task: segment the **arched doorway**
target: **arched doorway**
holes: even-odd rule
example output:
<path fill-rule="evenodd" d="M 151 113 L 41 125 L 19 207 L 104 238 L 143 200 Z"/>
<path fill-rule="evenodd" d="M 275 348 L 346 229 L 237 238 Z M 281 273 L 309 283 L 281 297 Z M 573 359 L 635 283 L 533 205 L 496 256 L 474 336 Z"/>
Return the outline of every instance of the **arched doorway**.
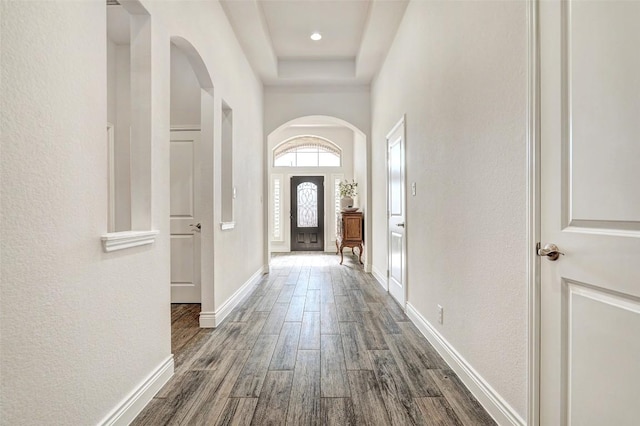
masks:
<path fill-rule="evenodd" d="M 214 180 L 213 155 L 214 121 L 214 97 L 212 80 L 203 60 L 193 45 L 184 38 L 175 36 L 170 38 L 171 78 L 171 139 L 170 215 L 171 235 L 171 270 L 172 302 L 200 304 L 198 313 L 213 310 L 214 279 L 213 263 L 201 259 L 213 259 L 213 237 L 214 219 L 213 202 L 204 194 L 213 194 Z"/>
<path fill-rule="evenodd" d="M 369 210 L 368 159 L 367 137 L 363 131 L 345 120 L 329 116 L 316 115 L 296 118 L 281 125 L 267 136 L 266 163 L 267 182 L 265 218 L 267 225 L 265 256 L 268 260 L 273 252 L 291 252 L 296 235 L 292 235 L 292 204 L 295 200 L 291 185 L 292 178 L 299 176 L 315 176 L 322 177 L 324 181 L 324 251 L 335 251 L 335 239 L 336 215 L 339 211 L 339 200 L 338 183 L 343 180 L 355 180 L 358 184 L 358 195 L 355 203 L 366 215 Z M 303 161 L 293 161 L 297 141 L 304 148 L 300 154 L 304 157 Z M 339 152 L 339 162 L 331 158 L 331 149 L 322 146 L 321 140 L 328 141 L 327 147 L 334 146 L 333 155 Z M 369 240 L 368 229 L 365 225 L 365 241 Z M 325 155 L 327 159 L 321 159 L 320 155 Z M 368 258 L 365 251 L 365 264 Z M 283 153 L 288 156 L 283 160 Z"/>

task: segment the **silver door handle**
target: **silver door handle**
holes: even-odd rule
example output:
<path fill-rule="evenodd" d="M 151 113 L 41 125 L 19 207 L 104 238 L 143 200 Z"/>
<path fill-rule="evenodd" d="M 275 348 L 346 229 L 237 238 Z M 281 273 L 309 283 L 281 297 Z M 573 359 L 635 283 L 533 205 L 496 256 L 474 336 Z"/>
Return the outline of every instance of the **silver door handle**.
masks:
<path fill-rule="evenodd" d="M 189 224 L 189 226 L 193 227 L 191 228 L 195 228 L 194 231 L 196 231 L 200 232 L 201 230 L 201 223 L 196 223 L 198 224 Z"/>
<path fill-rule="evenodd" d="M 554 244 L 548 243 L 542 248 L 540 248 L 540 243 L 538 243 L 537 248 L 537 255 L 543 257 L 547 257 L 551 261 L 556 261 L 560 256 L 565 254 L 560 252 L 558 247 Z"/>
<path fill-rule="evenodd" d="M 405 228 L 403 227 L 405 227 L 405 223 L 400 223 L 396 225 L 399 227 Z"/>

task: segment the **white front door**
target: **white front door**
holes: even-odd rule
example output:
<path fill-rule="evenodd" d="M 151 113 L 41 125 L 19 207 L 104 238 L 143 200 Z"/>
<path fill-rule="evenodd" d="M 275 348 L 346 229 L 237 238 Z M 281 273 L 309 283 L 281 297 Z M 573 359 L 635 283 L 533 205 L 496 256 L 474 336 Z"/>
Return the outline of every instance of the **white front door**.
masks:
<path fill-rule="evenodd" d="M 200 131 L 171 131 L 170 154 L 170 217 L 171 239 L 171 303 L 201 303 L 200 267 L 201 249 L 200 234 L 198 214 L 199 150 Z"/>
<path fill-rule="evenodd" d="M 640 418 L 640 1 L 540 1 L 541 114 L 541 244 L 557 244 L 562 255 L 554 261 L 547 257 L 541 257 L 540 425 L 565 425 L 639 425 Z"/>
<path fill-rule="evenodd" d="M 389 292 L 399 303 L 404 309 L 406 301 L 406 250 L 405 227 L 405 126 L 403 118 L 392 130 L 387 137 L 388 153 L 388 250 Z"/>

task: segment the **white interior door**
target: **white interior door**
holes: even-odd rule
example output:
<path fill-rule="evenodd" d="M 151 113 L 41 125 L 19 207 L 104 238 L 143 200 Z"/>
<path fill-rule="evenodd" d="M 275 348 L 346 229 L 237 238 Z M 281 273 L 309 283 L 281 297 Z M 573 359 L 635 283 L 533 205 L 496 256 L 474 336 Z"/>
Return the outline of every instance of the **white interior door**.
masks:
<path fill-rule="evenodd" d="M 563 254 L 556 261 L 541 257 L 540 425 L 639 425 L 640 419 L 640 245 L 640 1 L 541 1 L 540 7 L 541 111 L 541 244 L 555 243 Z"/>
<path fill-rule="evenodd" d="M 387 137 L 388 152 L 388 250 L 389 292 L 404 309 L 406 301 L 406 259 L 405 216 L 405 133 L 404 118 L 392 130 Z"/>
<path fill-rule="evenodd" d="M 171 303 L 201 303 L 200 265 L 201 253 L 200 231 L 198 215 L 199 149 L 200 131 L 172 131 L 170 146 L 170 214 L 171 242 Z"/>

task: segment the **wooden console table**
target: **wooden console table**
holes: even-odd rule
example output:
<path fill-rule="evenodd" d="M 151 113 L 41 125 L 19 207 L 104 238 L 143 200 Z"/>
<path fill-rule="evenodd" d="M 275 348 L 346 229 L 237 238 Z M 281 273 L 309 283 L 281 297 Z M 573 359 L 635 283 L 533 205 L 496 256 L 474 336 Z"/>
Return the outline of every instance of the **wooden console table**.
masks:
<path fill-rule="evenodd" d="M 341 258 L 340 262 L 341 266 L 343 262 L 343 247 L 349 247 L 353 250 L 355 247 L 359 248 L 359 260 L 360 264 L 363 264 L 362 259 L 364 236 L 364 231 L 363 212 L 341 212 L 338 216 L 338 223 L 336 241 L 336 246 L 337 250 L 336 254 L 340 253 Z"/>

